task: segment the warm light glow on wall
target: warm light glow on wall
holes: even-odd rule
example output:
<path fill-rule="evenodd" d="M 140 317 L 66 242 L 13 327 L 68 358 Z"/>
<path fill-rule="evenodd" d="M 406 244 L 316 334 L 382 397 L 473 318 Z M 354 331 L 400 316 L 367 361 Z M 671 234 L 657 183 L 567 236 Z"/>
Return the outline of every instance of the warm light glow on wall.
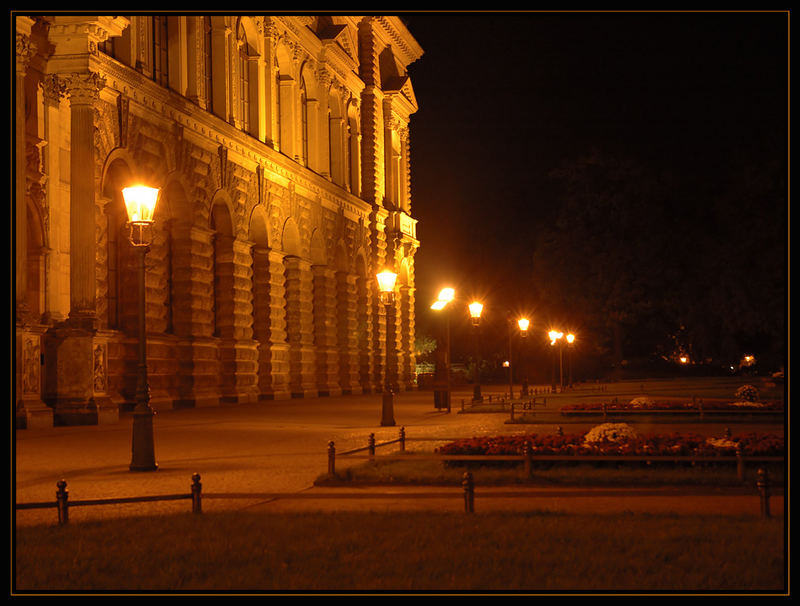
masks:
<path fill-rule="evenodd" d="M 552 330 L 548 333 L 548 335 L 551 341 L 551 345 L 554 345 L 557 340 L 563 337 L 563 333 L 558 331 Z"/>
<path fill-rule="evenodd" d="M 448 303 L 448 301 L 438 300 L 431 305 L 431 309 L 438 311 L 443 309 Z"/>

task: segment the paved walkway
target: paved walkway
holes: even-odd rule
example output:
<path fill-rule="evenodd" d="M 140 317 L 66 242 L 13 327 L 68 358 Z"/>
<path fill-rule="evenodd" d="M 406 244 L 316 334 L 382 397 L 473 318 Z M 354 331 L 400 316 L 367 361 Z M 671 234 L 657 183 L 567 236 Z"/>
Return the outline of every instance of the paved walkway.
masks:
<path fill-rule="evenodd" d="M 16 503 L 55 502 L 56 482 L 66 480 L 71 502 L 93 499 L 189 493 L 192 473 L 200 473 L 203 483 L 203 511 L 242 510 L 276 511 L 413 510 L 464 511 L 463 490 L 459 487 L 398 488 L 394 487 L 333 488 L 314 486 L 314 480 L 327 471 L 327 446 L 332 439 L 338 452 L 366 446 L 370 432 L 378 442 L 396 439 L 402 426 L 409 438 L 418 437 L 449 439 L 485 435 L 556 431 L 555 416 L 540 425 L 508 425 L 508 414 L 458 414 L 461 398 L 468 400 L 472 393 L 454 393 L 451 413 L 434 409 L 432 392 L 405 392 L 396 397 L 394 427 L 380 427 L 381 395 L 370 395 L 273 401 L 256 404 L 158 412 L 154 421 L 155 449 L 159 470 L 152 472 L 131 472 L 131 416 L 123 415 L 117 424 L 15 431 L 14 484 Z M 671 491 L 597 491 L 533 488 L 502 489 L 476 486 L 475 511 L 544 509 L 593 512 L 616 511 L 698 511 L 759 514 L 760 504 L 754 488 L 733 496 L 715 492 L 689 496 Z M 70 508 L 70 521 L 146 513 L 191 510 L 189 500 L 152 503 Z M 17 523 L 52 523 L 57 519 L 55 509 L 18 511 Z M 712 424 L 694 426 L 682 423 L 678 426 L 658 425 L 658 431 L 694 431 L 721 436 L 725 427 Z M 224 493 L 251 494 L 251 498 L 215 499 L 210 495 Z M 772 514 L 783 514 L 783 498 L 771 498 Z M 565 425 L 565 431 L 588 429 L 598 422 Z M 762 431 L 782 431 L 780 424 L 747 428 Z M 526 489 L 525 499 L 515 495 Z M 337 470 L 344 464 L 339 456 Z"/>

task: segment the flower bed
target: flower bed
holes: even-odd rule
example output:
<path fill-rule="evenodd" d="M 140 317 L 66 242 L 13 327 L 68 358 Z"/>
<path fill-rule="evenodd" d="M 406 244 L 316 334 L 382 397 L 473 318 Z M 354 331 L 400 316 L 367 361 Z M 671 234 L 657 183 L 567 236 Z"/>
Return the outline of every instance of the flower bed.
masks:
<path fill-rule="evenodd" d="M 726 399 L 688 401 L 682 400 L 653 400 L 649 398 L 636 398 L 629 402 L 615 400 L 604 402 L 583 402 L 561 406 L 561 412 L 599 412 L 603 411 L 612 412 L 643 411 L 666 412 L 697 411 L 701 408 L 705 411 L 740 411 L 744 410 L 783 411 L 783 402 L 775 401 L 733 401 Z"/>
<path fill-rule="evenodd" d="M 533 455 L 594 456 L 598 455 L 663 456 L 735 456 L 738 444 L 744 456 L 784 456 L 784 438 L 780 435 L 751 432 L 723 438 L 712 438 L 692 433 L 683 434 L 677 433 L 663 434 L 633 435 L 619 427 L 615 432 L 617 439 L 607 439 L 596 441 L 586 440 L 594 432 L 609 432 L 601 425 L 588 432 L 558 435 L 554 434 L 535 434 L 489 437 L 479 437 L 454 441 L 435 450 L 439 454 L 462 455 L 521 455 L 526 443 Z"/>

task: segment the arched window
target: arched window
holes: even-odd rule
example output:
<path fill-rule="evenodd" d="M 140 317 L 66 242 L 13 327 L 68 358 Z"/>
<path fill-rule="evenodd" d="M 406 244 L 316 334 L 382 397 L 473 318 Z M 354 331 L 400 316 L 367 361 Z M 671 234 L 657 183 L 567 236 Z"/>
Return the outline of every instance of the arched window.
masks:
<path fill-rule="evenodd" d="M 243 131 L 250 132 L 250 95 L 249 72 L 249 58 L 247 38 L 244 28 L 240 21 L 237 34 L 238 46 L 239 89 L 240 103 L 240 118 Z"/>

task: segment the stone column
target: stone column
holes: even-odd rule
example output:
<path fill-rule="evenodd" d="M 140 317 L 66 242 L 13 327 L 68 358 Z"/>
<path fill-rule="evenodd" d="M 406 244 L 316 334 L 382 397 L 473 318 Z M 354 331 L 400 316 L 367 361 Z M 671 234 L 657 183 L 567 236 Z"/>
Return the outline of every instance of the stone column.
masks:
<path fill-rule="evenodd" d="M 49 142 L 44 151 L 48 177 L 48 185 L 45 190 L 45 205 L 49 213 L 47 229 L 50 248 L 45 257 L 45 291 L 43 317 L 44 321 L 54 323 L 62 321 L 66 318 L 66 299 L 68 291 L 68 275 L 66 271 L 69 266 L 69 255 L 68 244 L 57 237 L 60 231 L 60 226 L 68 220 L 68 213 L 64 207 L 58 186 L 61 156 L 58 142 L 61 130 L 60 106 L 61 100 L 64 96 L 64 84 L 56 75 L 46 75 L 42 82 L 42 92 L 44 107 L 44 139 Z"/>
<path fill-rule="evenodd" d="M 316 379 L 319 395 L 337 396 L 342 394 L 342 390 L 339 384 L 339 376 L 337 342 L 337 318 L 336 275 L 334 270 L 326 266 L 312 266 L 314 306 L 313 310 L 315 354 L 316 358 Z"/>
<path fill-rule="evenodd" d="M 18 16 L 15 20 L 16 34 L 15 91 L 15 201 L 15 356 L 15 412 L 16 422 L 19 427 L 32 428 L 53 427 L 53 412 L 42 400 L 42 336 L 43 328 L 32 324 L 27 301 L 28 293 L 28 237 L 26 187 L 26 168 L 25 77 L 28 65 L 33 53 L 30 38 L 33 19 Z"/>
<path fill-rule="evenodd" d="M 285 274 L 287 337 L 290 369 L 289 384 L 292 397 L 314 397 L 318 395 L 315 383 L 315 359 L 313 337 L 313 288 L 310 262 L 295 256 L 288 256 L 284 258 Z"/>
<path fill-rule="evenodd" d="M 100 75 L 91 72 L 63 75 L 70 104 L 71 145 L 70 156 L 70 306 L 69 321 L 71 325 L 94 330 L 96 324 L 95 243 L 95 156 L 94 125 L 95 105 L 106 82 Z"/>
<path fill-rule="evenodd" d="M 25 78 L 29 62 L 34 52 L 31 45 L 30 36 L 33 20 L 27 17 L 16 17 L 15 103 L 15 283 L 15 316 L 18 324 L 23 322 L 28 313 L 27 296 L 27 239 L 28 233 L 26 199 L 26 120 Z"/>
<path fill-rule="evenodd" d="M 337 288 L 337 338 L 339 357 L 339 382 L 344 394 L 359 394 L 363 392 L 359 379 L 358 324 L 357 291 L 357 276 L 346 272 L 336 272 Z"/>

